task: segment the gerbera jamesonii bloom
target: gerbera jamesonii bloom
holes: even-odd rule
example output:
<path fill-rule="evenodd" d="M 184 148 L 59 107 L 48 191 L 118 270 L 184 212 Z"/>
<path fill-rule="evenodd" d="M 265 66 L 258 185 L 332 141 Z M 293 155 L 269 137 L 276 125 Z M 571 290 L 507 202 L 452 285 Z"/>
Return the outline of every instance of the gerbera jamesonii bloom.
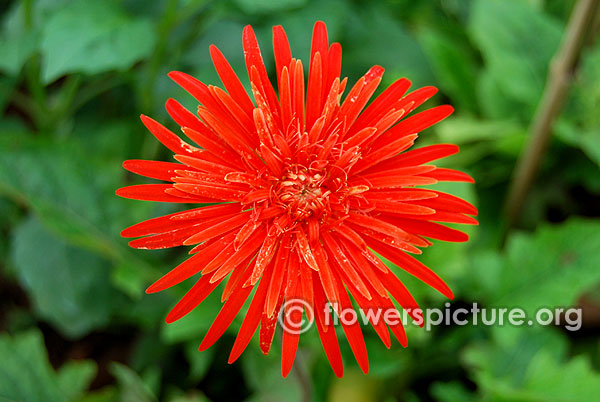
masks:
<path fill-rule="evenodd" d="M 446 104 L 408 116 L 438 91 L 432 86 L 409 92 L 410 80 L 400 78 L 368 105 L 382 78 L 384 68 L 375 65 L 347 91 L 347 79 L 340 79 L 342 49 L 338 43 L 329 44 L 325 24 L 318 21 L 314 28 L 307 85 L 302 62 L 292 57 L 286 34 L 279 25 L 273 28 L 277 91 L 271 83 L 252 28 L 248 25 L 243 32 L 244 55 L 251 85 L 249 95 L 221 52 L 213 45 L 209 51 L 225 89 L 207 85 L 180 71 L 168 75 L 200 102 L 196 115 L 171 98 L 165 103 L 168 112 L 194 146 L 145 115 L 141 119 L 150 132 L 174 153 L 175 162 L 129 160 L 124 163 L 126 170 L 167 183 L 136 185 L 118 189 L 117 194 L 126 198 L 173 203 L 198 204 L 197 208 L 155 218 L 129 227 L 122 232 L 123 237 L 139 237 L 129 243 L 134 248 L 154 249 L 191 245 L 190 257 L 148 288 L 147 293 L 159 292 L 198 274 L 197 281 L 166 318 L 167 322 L 178 320 L 197 306 L 221 284 L 224 304 L 201 343 L 200 351 L 212 346 L 225 331 L 253 294 L 229 358 L 230 363 L 239 357 L 259 327 L 260 349 L 267 354 L 273 341 L 279 311 L 288 300 L 301 299 L 308 318 L 314 321 L 326 354 L 336 375 L 342 375 L 343 369 L 339 345 L 330 315 L 352 307 L 352 297 L 361 309 L 394 308 L 394 300 L 412 315 L 419 311 L 416 302 L 395 274 L 378 258 L 379 254 L 451 299 L 453 293 L 440 277 L 412 256 L 433 243 L 429 239 L 457 242 L 467 241 L 467 235 L 443 224 L 448 223 L 476 224 L 477 211 L 470 203 L 440 191 L 421 188 L 442 181 L 473 181 L 464 173 L 428 163 L 459 152 L 456 145 L 440 144 L 409 150 L 420 132 L 450 115 L 454 109 Z M 361 326 L 341 324 L 361 370 L 368 372 L 368 359 Z M 282 368 L 284 376 L 289 373 L 297 350 L 299 335 L 297 331 L 282 331 Z M 389 329 L 404 347 L 407 341 L 402 323 L 393 324 L 372 320 L 371 324 L 385 345 L 390 346 Z M 298 312 L 290 318 L 297 323 L 303 318 Z M 336 307 L 332 310 L 321 308 L 329 301 Z"/>

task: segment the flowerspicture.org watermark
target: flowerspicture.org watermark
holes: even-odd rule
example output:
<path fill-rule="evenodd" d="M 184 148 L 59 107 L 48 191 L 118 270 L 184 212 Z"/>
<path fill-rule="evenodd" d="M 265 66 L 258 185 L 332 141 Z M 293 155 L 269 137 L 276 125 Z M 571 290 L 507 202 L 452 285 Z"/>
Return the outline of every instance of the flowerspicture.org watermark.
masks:
<path fill-rule="evenodd" d="M 378 325 L 382 322 L 389 326 L 406 325 L 415 325 L 423 327 L 428 331 L 437 326 L 448 326 L 452 325 L 463 326 L 467 325 L 500 326 L 530 326 L 537 325 L 546 326 L 551 325 L 562 326 L 569 331 L 578 331 L 582 325 L 582 312 L 581 308 L 545 307 L 537 309 L 533 315 L 529 317 L 524 309 L 519 307 L 487 307 L 481 308 L 476 302 L 469 307 L 460 307 L 454 308 L 449 302 L 445 303 L 444 308 L 410 309 L 398 309 L 390 307 L 372 308 L 367 309 L 341 308 L 340 304 L 328 302 L 316 309 L 303 299 L 292 299 L 285 302 L 277 319 L 285 332 L 296 334 L 304 333 L 311 328 L 317 314 L 324 325 L 342 325 L 347 326 L 358 325 Z"/>

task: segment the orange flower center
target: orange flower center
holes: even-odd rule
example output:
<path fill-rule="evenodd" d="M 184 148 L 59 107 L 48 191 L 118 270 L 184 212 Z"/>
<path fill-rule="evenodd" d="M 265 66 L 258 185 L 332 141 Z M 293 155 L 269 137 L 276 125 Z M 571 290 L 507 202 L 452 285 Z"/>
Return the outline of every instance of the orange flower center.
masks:
<path fill-rule="evenodd" d="M 303 220 L 311 216 L 317 217 L 321 216 L 330 203 L 328 198 L 331 193 L 326 187 L 326 172 L 298 165 L 292 165 L 287 169 L 275 188 L 279 204 L 288 210 L 290 217 L 298 221 Z"/>

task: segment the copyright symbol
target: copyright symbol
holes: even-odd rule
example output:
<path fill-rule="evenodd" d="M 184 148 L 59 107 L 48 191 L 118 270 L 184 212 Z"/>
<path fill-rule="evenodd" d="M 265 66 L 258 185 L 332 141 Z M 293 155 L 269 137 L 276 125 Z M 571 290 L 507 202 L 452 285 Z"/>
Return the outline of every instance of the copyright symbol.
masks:
<path fill-rule="evenodd" d="M 283 304 L 278 318 L 279 324 L 282 326 L 283 330 L 289 334 L 296 335 L 306 332 L 312 325 L 314 321 L 314 316 L 312 308 L 307 302 L 302 299 L 290 299 Z M 303 311 L 306 311 L 306 316 L 311 318 L 310 320 L 303 317 Z"/>

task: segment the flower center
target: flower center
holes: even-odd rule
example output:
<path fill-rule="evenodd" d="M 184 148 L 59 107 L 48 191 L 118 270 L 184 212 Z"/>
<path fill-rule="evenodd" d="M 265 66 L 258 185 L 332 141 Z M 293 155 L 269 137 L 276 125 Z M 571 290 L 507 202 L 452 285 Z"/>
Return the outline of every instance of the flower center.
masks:
<path fill-rule="evenodd" d="M 286 171 L 276 187 L 276 193 L 280 204 L 287 209 L 291 217 L 297 221 L 306 219 L 310 216 L 319 217 L 328 206 L 329 201 L 328 198 L 331 192 L 326 188 L 325 183 L 326 179 L 324 171 L 318 171 L 299 165 L 292 165 Z"/>

